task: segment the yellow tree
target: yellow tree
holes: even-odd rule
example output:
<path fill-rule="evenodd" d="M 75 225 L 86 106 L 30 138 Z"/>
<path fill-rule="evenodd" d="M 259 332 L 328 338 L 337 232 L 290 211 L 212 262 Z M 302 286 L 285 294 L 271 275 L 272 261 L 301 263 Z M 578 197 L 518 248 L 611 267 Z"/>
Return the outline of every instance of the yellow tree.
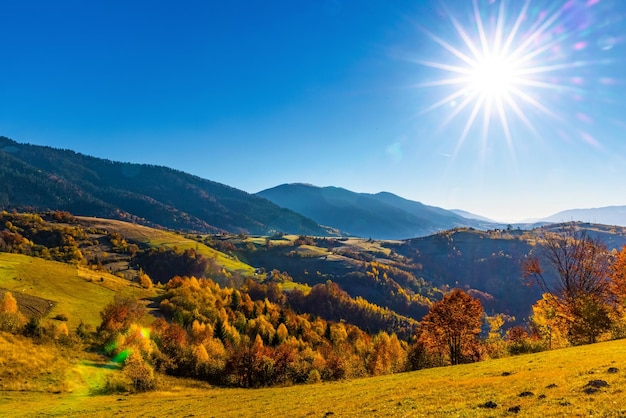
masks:
<path fill-rule="evenodd" d="M 474 298 L 460 289 L 456 289 L 444 296 L 442 300 L 433 304 L 421 323 L 421 333 L 420 338 L 431 350 L 447 355 L 451 364 L 458 364 L 476 348 L 477 337 L 481 330 L 483 307 L 479 300 Z"/>
<path fill-rule="evenodd" d="M 19 311 L 17 302 L 11 292 L 6 291 L 0 299 L 0 330 L 2 330 L 14 333 L 18 332 L 25 322 L 25 318 Z"/>
<path fill-rule="evenodd" d="M 547 345 L 549 349 L 564 347 L 568 345 L 567 335 L 568 329 L 568 324 L 573 320 L 565 305 L 558 303 L 555 296 L 544 292 L 541 299 L 532 306 L 533 315 L 530 319 L 534 330 Z"/>
<path fill-rule="evenodd" d="M 3 296 L 0 300 L 0 312 L 16 314 L 18 311 L 18 305 L 16 300 L 10 291 L 6 291 Z"/>

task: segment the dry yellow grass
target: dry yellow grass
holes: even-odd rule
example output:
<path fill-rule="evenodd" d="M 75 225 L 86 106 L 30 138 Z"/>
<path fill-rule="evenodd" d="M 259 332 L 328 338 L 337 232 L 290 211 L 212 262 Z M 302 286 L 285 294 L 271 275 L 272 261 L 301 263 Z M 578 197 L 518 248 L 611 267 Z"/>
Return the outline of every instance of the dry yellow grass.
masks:
<path fill-rule="evenodd" d="M 124 416 L 191 416 L 216 417 L 243 416 L 266 417 L 320 417 L 330 415 L 341 417 L 373 416 L 378 417 L 449 417 L 514 416 L 508 409 L 520 406 L 519 416 L 561 417 L 566 416 L 580 417 L 584 416 L 621 417 L 626 416 L 626 402 L 623 397 L 626 386 L 626 341 L 622 340 L 452 367 L 432 369 L 409 373 L 339 382 L 281 388 L 255 389 L 250 390 L 217 388 L 195 382 L 169 378 L 164 378 L 160 391 L 145 394 L 93 396 L 77 391 L 70 394 L 59 394 L 23 392 L 0 392 L 0 409 L 4 416 L 89 416 L 93 417 Z M 610 385 L 594 394 L 586 394 L 583 389 L 589 380 L 605 380 Z M 496 408 L 485 408 L 484 404 L 491 401 L 496 404 Z M 607 371 L 612 367 L 619 369 L 615 374 Z M 531 396 L 518 396 L 524 392 L 532 392 Z"/>

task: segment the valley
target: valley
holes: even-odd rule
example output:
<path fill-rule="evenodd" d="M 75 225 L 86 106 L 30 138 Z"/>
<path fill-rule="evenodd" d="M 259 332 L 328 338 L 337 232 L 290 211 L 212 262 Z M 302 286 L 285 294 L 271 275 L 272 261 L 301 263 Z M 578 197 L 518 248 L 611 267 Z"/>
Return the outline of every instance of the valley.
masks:
<path fill-rule="evenodd" d="M 65 151 L 19 144 L 2 137 L 0 177 L 6 184 L 0 222 L 0 387 L 2 405 L 23 405 L 11 411 L 16 417 L 38 414 L 45 409 L 52 415 L 104 416 L 110 413 L 160 415 L 163 401 L 172 415 L 189 415 L 208 408 L 213 416 L 281 415 L 281 405 L 290 405 L 289 415 L 389 416 L 432 415 L 489 416 L 520 411 L 551 416 L 588 411 L 612 414 L 624 381 L 620 365 L 624 358 L 621 270 L 625 264 L 626 227 L 584 222 L 503 225 L 406 200 L 389 193 L 357 194 L 344 189 L 296 184 L 282 186 L 253 195 L 161 167 L 115 163 Z M 552 305 L 543 288 L 532 282 L 527 263 L 546 259 L 546 242 L 569 233 L 607 257 L 612 292 L 597 319 L 598 333 L 572 327 L 563 306 Z M 467 327 L 454 353 L 442 333 L 448 326 L 432 315 L 442 308 L 446 320 L 461 320 L 455 327 Z M 584 380 L 593 373 L 609 385 L 588 393 Z M 545 283 L 558 283 L 558 272 L 547 269 Z M 589 335 L 596 344 L 574 347 Z M 467 305 L 447 306 L 458 295 Z M 478 308 L 470 319 L 468 303 Z M 593 356 L 581 363 L 576 356 Z"/>

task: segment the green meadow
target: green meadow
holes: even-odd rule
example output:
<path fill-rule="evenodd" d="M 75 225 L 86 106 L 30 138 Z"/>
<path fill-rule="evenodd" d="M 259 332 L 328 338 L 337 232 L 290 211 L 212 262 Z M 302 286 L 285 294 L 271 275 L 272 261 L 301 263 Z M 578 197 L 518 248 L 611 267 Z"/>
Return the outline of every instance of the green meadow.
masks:
<path fill-rule="evenodd" d="M 148 291 L 137 286 L 129 285 L 128 281 L 103 271 L 94 271 L 84 267 L 16 254 L 0 253 L 0 289 L 5 289 L 25 297 L 32 296 L 32 305 L 41 303 L 38 298 L 51 305 L 46 317 L 53 318 L 57 315 L 65 315 L 68 319 L 68 327 L 74 329 L 82 319 L 84 323 L 94 326 L 98 325 L 101 319 L 99 313 L 114 297 L 117 292 L 124 292 L 143 298 L 153 295 L 155 291 Z"/>

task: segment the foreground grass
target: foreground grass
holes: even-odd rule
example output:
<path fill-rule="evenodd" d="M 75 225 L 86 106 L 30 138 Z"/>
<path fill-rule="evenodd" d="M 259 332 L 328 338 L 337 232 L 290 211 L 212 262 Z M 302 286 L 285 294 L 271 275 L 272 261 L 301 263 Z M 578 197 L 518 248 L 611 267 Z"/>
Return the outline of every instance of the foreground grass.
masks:
<path fill-rule="evenodd" d="M 590 416 L 621 417 L 626 416 L 624 393 L 626 386 L 626 341 L 623 340 L 452 367 L 432 369 L 409 373 L 340 382 L 301 386 L 250 390 L 218 388 L 183 380 L 164 378 L 161 392 L 133 395 L 87 395 L 82 392 L 56 394 L 37 392 L 0 392 L 0 410 L 3 416 L 82 416 L 103 417 L 112 415 L 125 416 L 201 416 L 212 417 L 235 416 L 299 417 L 346 416 L 396 416 L 401 417 L 440 416 L 472 417 L 513 415 L 509 408 L 519 407 L 519 416 L 561 417 L 566 416 Z M 593 394 L 586 394 L 583 389 L 589 380 L 605 380 L 610 385 Z M 496 404 L 496 408 L 485 408 L 484 404 L 490 400 Z M 608 368 L 618 368 L 617 373 L 609 373 Z M 524 392 L 532 392 L 532 396 L 518 396 Z"/>

